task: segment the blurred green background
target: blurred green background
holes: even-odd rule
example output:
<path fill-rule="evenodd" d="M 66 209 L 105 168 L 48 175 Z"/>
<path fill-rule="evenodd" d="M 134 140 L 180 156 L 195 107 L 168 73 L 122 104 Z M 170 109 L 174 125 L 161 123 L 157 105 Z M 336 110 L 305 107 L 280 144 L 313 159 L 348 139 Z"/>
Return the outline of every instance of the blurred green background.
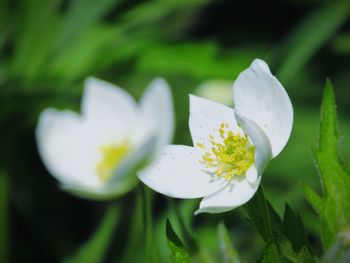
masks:
<path fill-rule="evenodd" d="M 98 226 L 108 205 L 104 202 L 94 202 L 76 198 L 60 190 L 58 183 L 46 170 L 38 155 L 34 138 L 34 130 L 39 113 L 46 107 L 78 109 L 83 87 L 84 78 L 91 75 L 117 84 L 139 99 L 147 84 L 155 77 L 161 76 L 167 79 L 172 89 L 176 115 L 175 143 L 191 144 L 188 128 L 188 94 L 192 93 L 230 104 L 230 84 L 257 57 L 266 60 L 289 93 L 295 110 L 295 121 L 291 139 L 282 154 L 271 162 L 263 177 L 263 183 L 267 197 L 279 213 L 283 212 L 285 202 L 303 216 L 313 248 L 320 252 L 319 225 L 316 215 L 304 199 L 302 189 L 303 183 L 319 190 L 319 180 L 311 155 L 311 146 L 316 143 L 322 90 L 326 77 L 330 77 L 334 83 L 340 117 L 339 132 L 344 135 L 340 145 L 343 161 L 350 169 L 350 119 L 346 117 L 350 112 L 350 1 L 322 0 L 219 1 L 197 0 L 26 0 L 0 0 L 0 250 L 1 262 L 7 258 L 9 262 L 59 262 L 73 254 L 88 239 Z M 217 257 L 219 246 L 217 235 L 217 223 L 223 219 L 230 231 L 230 235 L 244 262 L 256 262 L 263 243 L 244 218 L 241 209 L 218 215 L 202 214 L 194 218 L 193 213 L 200 200 L 174 201 L 155 193 L 151 197 L 153 224 L 153 238 L 163 263 L 170 259 L 165 239 L 165 217 L 174 218 L 175 229 L 177 224 L 173 206 L 178 206 L 186 224 L 193 226 L 193 231 L 208 257 Z M 110 238 L 104 262 L 142 262 L 145 243 L 144 223 L 140 199 L 144 187 L 140 185 L 136 190 L 115 201 L 117 207 L 107 217 L 106 229 L 100 233 L 106 240 Z"/>

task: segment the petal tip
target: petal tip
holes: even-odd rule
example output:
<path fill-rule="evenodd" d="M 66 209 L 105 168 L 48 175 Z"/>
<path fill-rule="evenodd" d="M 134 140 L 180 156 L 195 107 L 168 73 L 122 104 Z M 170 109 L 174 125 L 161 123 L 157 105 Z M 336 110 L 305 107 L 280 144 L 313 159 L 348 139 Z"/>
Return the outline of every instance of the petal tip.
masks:
<path fill-rule="evenodd" d="M 201 213 L 202 213 L 201 209 L 197 209 L 194 213 L 195 217 L 196 216 Z"/>
<path fill-rule="evenodd" d="M 156 94 L 157 96 L 161 96 L 167 98 L 167 100 L 170 100 L 171 98 L 171 91 L 168 83 L 164 78 L 160 77 L 155 77 L 150 83 L 147 89 L 144 94 L 145 97 L 149 95 L 147 94 Z"/>
<path fill-rule="evenodd" d="M 86 78 L 84 82 L 84 95 L 90 92 L 94 89 L 98 87 L 98 88 L 106 86 L 106 84 L 110 84 L 106 82 L 93 76 L 90 76 Z"/>
<path fill-rule="evenodd" d="M 195 216 L 201 214 L 205 213 L 210 214 L 216 214 L 226 212 L 234 209 L 238 206 L 228 207 L 220 207 L 204 206 L 204 207 L 197 209 L 194 213 Z"/>
<path fill-rule="evenodd" d="M 260 59 L 255 59 L 249 68 L 242 72 L 233 84 L 233 88 L 235 111 L 239 110 L 242 115 L 256 123 L 265 133 L 270 141 L 272 150 L 272 157 L 276 157 L 282 150 L 286 144 L 290 136 L 293 123 L 293 108 L 289 97 L 285 89 L 276 77 L 271 72 L 266 62 Z"/>
<path fill-rule="evenodd" d="M 91 82 L 95 81 L 99 81 L 99 79 L 93 76 L 89 76 L 87 77 L 86 77 L 84 82 L 85 84 Z"/>
<path fill-rule="evenodd" d="M 257 58 L 258 59 L 254 59 L 250 67 L 255 70 L 255 71 L 260 69 L 261 70 L 262 70 L 267 73 L 271 74 L 271 73 L 270 69 L 268 65 L 264 60 Z"/>

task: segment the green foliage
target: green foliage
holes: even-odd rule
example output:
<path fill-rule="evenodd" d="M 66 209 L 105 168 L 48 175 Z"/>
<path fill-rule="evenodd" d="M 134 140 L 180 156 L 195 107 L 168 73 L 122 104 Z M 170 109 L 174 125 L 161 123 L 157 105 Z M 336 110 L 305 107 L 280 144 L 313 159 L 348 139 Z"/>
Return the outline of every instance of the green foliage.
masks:
<path fill-rule="evenodd" d="M 316 258 L 314 257 L 309 245 L 306 232 L 301 217 L 293 212 L 289 205 L 286 204 L 283 220 L 282 220 L 272 206 L 266 199 L 261 187 L 260 187 L 254 197 L 245 205 L 245 209 L 253 226 L 254 226 L 266 243 L 259 262 L 293 262 L 298 263 L 305 262 L 316 262 Z"/>
<path fill-rule="evenodd" d="M 4 32 L 10 31 L 11 35 L 4 34 L 0 36 L 0 48 L 7 42 L 14 45 L 13 52 L 9 53 L 1 62 L 0 66 L 7 66 L 3 77 L 7 80 L 18 82 L 23 85 L 22 89 L 35 89 L 38 84 L 49 83 L 60 83 L 67 84 L 90 74 L 94 74 L 112 64 L 121 66 L 127 61 L 131 61 L 142 54 L 156 43 L 158 45 L 171 36 L 166 36 L 171 24 L 160 23 L 168 16 L 178 14 L 182 16 L 181 25 L 173 29 L 181 30 L 182 26 L 186 24 L 193 8 L 203 4 L 204 0 L 192 1 L 190 5 L 187 1 L 150 1 L 135 5 L 131 4 L 129 8 L 118 14 L 118 20 L 108 24 L 104 19 L 110 11 L 124 5 L 124 1 L 116 0 L 86 1 L 69 1 L 65 4 L 63 0 L 46 1 L 42 4 L 40 0 L 30 1 L 19 1 L 19 7 L 13 11 L 12 17 L 15 30 L 9 27 L 9 23 L 5 19 L 7 14 L 1 17 L 0 28 L 5 27 Z M 7 5 L 3 4 L 1 11 L 6 10 Z"/>
<path fill-rule="evenodd" d="M 313 262 L 313 254 L 307 241 L 304 221 L 311 238 L 311 247 L 319 253 L 319 231 L 323 231 L 323 240 L 327 249 L 323 262 L 334 262 L 349 255 L 347 247 L 340 243 L 339 234 L 349 222 L 349 205 L 345 205 L 348 196 L 340 185 L 347 181 L 339 159 L 332 153 L 338 137 L 327 130 L 322 137 L 324 147 L 315 148 L 315 158 L 320 168 L 323 190 L 322 195 L 315 191 L 317 182 L 311 175 L 314 171 L 308 142 L 313 140 L 317 124 L 317 99 L 320 93 L 319 80 L 325 72 L 333 77 L 340 95 L 337 103 L 345 109 L 344 118 L 349 115 L 348 102 L 349 62 L 339 55 L 349 55 L 350 45 L 349 28 L 345 22 L 349 15 L 349 0 L 327 1 L 301 0 L 282 3 L 264 3 L 264 14 L 257 13 L 244 1 L 231 1 L 143 0 L 85 0 L 19 1 L 0 0 L 0 119 L 1 147 L 0 158 L 9 168 L 6 179 L 0 175 L 0 211 L 5 211 L 0 214 L 0 246 L 15 262 L 55 262 L 74 251 L 78 243 L 91 234 L 91 224 L 100 218 L 100 203 L 80 200 L 59 190 L 54 179 L 50 177 L 37 156 L 33 133 L 38 114 L 44 107 L 73 108 L 77 111 L 84 78 L 92 74 L 127 88 L 138 98 L 144 86 L 154 76 L 165 76 L 173 89 L 177 121 L 176 143 L 191 143 L 188 128 L 188 95 L 202 82 L 212 79 L 224 79 L 230 82 L 256 57 L 267 59 L 274 73 L 277 65 L 278 76 L 287 89 L 295 110 L 295 119 L 292 136 L 284 151 L 269 166 L 264 177 L 264 191 L 273 205 L 258 193 L 255 202 L 247 206 L 250 219 L 266 245 L 261 257 L 262 262 Z M 233 235 L 240 258 L 245 262 L 255 262 L 262 245 L 259 236 L 247 230 L 237 211 L 218 215 L 192 216 L 199 200 L 180 201 L 173 209 L 160 195 L 154 196 L 138 192 L 135 201 L 133 193 L 128 194 L 120 205 L 117 219 L 107 227 L 104 219 L 98 229 L 91 237 L 67 262 L 105 261 L 104 253 L 109 246 L 107 255 L 111 262 L 142 262 L 148 260 L 168 262 L 169 258 L 166 237 L 164 233 L 167 216 L 186 248 L 184 255 L 196 262 L 216 262 L 224 250 L 225 259 L 232 258 L 234 249 L 223 224 L 218 227 L 222 251 L 218 250 L 216 224 L 224 219 Z M 350 137 L 344 137 L 339 149 L 347 166 L 345 172 L 350 174 Z M 302 180 L 306 197 L 320 216 L 321 228 L 315 221 L 316 215 L 304 204 L 302 192 L 295 184 Z M 343 134 L 350 134 L 349 119 L 342 119 Z M 117 238 L 111 239 L 113 224 L 118 225 Z M 281 218 L 285 199 L 293 206 L 294 211 L 287 205 Z M 195 226 L 195 239 L 190 226 Z M 8 228 L 9 214 L 12 226 Z"/>
<path fill-rule="evenodd" d="M 159 257 L 157 247 L 157 243 L 154 236 L 154 231 L 153 210 L 153 193 L 148 187 L 144 186 L 142 188 L 143 214 L 143 216 L 144 224 L 143 228 L 145 235 L 145 251 L 146 261 L 151 262 L 155 262 L 155 263 L 159 261 Z"/>
<path fill-rule="evenodd" d="M 309 188 L 305 188 L 305 195 L 318 214 L 321 220 L 323 231 L 323 243 L 325 248 L 328 248 L 335 240 L 337 233 L 350 223 L 350 177 L 343 167 L 339 157 L 337 148 L 338 142 L 336 105 L 332 83 L 328 79 L 325 87 L 321 113 L 321 119 L 319 141 L 318 146 L 313 149 L 314 156 L 320 175 L 322 183 L 323 193 L 322 197 Z"/>
<path fill-rule="evenodd" d="M 349 1 L 343 0 L 337 1 L 325 1 L 326 3 L 322 5 L 302 22 L 297 28 L 293 34 L 291 34 L 285 45 L 286 54 L 283 60 L 284 61 L 279 70 L 278 75 L 282 81 L 287 82 L 294 78 L 299 71 L 308 61 L 312 56 L 333 35 L 346 20 L 350 12 L 350 6 Z"/>
<path fill-rule="evenodd" d="M 306 263 L 317 262 L 317 261 L 304 246 L 300 251 L 296 252 L 293 249 L 291 242 L 281 234 L 277 233 L 275 236 L 275 241 L 271 241 L 267 242 L 259 262 L 264 263 L 269 263 L 271 262 L 276 263 L 285 262 L 302 263 Z"/>
<path fill-rule="evenodd" d="M 345 32 L 343 33 L 338 35 L 334 40 L 332 44 L 333 50 L 338 53 L 341 54 L 345 54 L 345 55 L 350 53 L 350 32 Z"/>
<path fill-rule="evenodd" d="M 268 242 L 267 242 L 263 251 L 261 257 L 258 262 L 263 263 L 274 262 L 278 263 L 282 261 L 280 260 L 277 246 L 274 242 L 270 241 Z"/>
<path fill-rule="evenodd" d="M 4 169 L 5 168 L 0 167 L 0 261 L 3 262 L 7 262 L 8 246 L 7 239 L 8 241 L 8 180 L 7 175 Z"/>
<path fill-rule="evenodd" d="M 176 74 L 181 75 L 187 75 L 201 79 L 212 78 L 229 78 L 231 79 L 239 74 L 244 68 L 248 66 L 255 57 L 257 52 L 254 50 L 244 50 L 232 53 L 220 51 L 219 47 L 215 43 L 207 42 L 200 42 L 198 43 L 184 43 L 173 45 L 160 45 L 150 49 L 145 50 L 142 54 L 137 65 L 137 70 L 141 72 L 147 72 L 155 74 L 161 74 L 172 75 Z M 203 65 L 200 67 L 197 65 Z"/>
<path fill-rule="evenodd" d="M 136 193 L 136 199 L 133 205 L 132 214 L 132 219 L 131 219 L 127 230 L 128 234 L 124 251 L 120 259 L 120 262 L 134 262 L 138 261 L 137 256 L 141 255 L 145 246 L 144 247 L 143 229 L 144 231 L 143 203 L 141 191 L 140 187 L 138 187 Z"/>
<path fill-rule="evenodd" d="M 297 251 L 301 250 L 304 247 L 309 247 L 309 243 L 307 239 L 307 236 L 305 228 L 303 223 L 301 217 L 293 212 L 291 208 L 288 204 L 286 204 L 285 211 L 283 219 L 283 232 L 288 239 L 289 239 L 292 245 L 294 250 Z"/>
<path fill-rule="evenodd" d="M 220 222 L 218 226 L 218 233 L 220 248 L 221 253 L 222 257 L 222 262 L 225 263 L 237 263 L 241 262 L 239 258 L 239 254 L 238 253 L 234 247 L 230 239 L 229 234 L 224 223 Z"/>
<path fill-rule="evenodd" d="M 180 229 L 185 244 L 188 248 L 190 252 L 194 254 L 198 252 L 199 248 L 198 244 L 190 230 L 188 225 L 185 224 L 184 218 L 181 214 L 178 205 L 172 200 L 170 201 L 171 205 L 171 210 L 173 210 L 175 218 L 178 223 L 179 227 L 179 231 Z M 193 215 L 192 210 L 191 212 L 191 218 Z"/>
<path fill-rule="evenodd" d="M 190 255 L 179 238 L 174 231 L 169 220 L 167 220 L 166 226 L 166 230 L 167 242 L 168 246 L 171 251 L 171 259 L 173 263 L 186 263 L 191 262 L 190 259 Z"/>
<path fill-rule="evenodd" d="M 101 223 L 91 238 L 83 245 L 79 249 L 75 254 L 64 261 L 64 263 L 81 263 L 88 262 L 95 263 L 102 262 L 108 249 L 114 233 L 117 224 L 120 217 L 119 207 L 115 205 L 111 205 L 108 209 Z"/>
<path fill-rule="evenodd" d="M 269 209 L 268 203 L 265 197 L 261 186 L 259 188 L 253 198 L 244 206 L 246 213 L 247 213 L 252 224 L 256 229 L 259 233 L 262 238 L 266 241 L 272 240 L 274 239 L 270 216 Z"/>

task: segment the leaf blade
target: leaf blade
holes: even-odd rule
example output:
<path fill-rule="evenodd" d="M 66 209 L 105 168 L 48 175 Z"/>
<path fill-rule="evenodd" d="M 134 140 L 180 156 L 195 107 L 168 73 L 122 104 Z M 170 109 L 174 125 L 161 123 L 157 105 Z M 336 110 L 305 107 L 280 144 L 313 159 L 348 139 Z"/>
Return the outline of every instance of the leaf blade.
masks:
<path fill-rule="evenodd" d="M 169 248 L 171 251 L 171 259 L 173 263 L 189 263 L 190 261 L 190 255 L 187 251 L 182 242 L 177 235 L 173 229 L 171 224 L 169 220 L 167 218 L 166 225 L 166 230 L 167 244 Z"/>
<path fill-rule="evenodd" d="M 73 255 L 65 260 L 64 259 L 64 263 L 69 263 L 92 262 L 102 262 L 113 234 L 116 226 L 119 221 L 120 216 L 119 216 L 119 206 L 115 205 L 111 205 L 107 210 L 105 215 L 101 223 L 95 232 L 89 240 L 79 248 L 79 250 Z"/>

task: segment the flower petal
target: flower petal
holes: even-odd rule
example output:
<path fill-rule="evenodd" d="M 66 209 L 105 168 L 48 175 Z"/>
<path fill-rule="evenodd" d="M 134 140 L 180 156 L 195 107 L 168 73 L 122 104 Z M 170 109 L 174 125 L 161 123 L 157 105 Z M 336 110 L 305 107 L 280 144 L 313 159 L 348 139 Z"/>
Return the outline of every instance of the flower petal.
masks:
<path fill-rule="evenodd" d="M 209 174 L 202 170 L 199 161 L 201 154 L 196 148 L 182 145 L 170 145 L 165 147 L 164 151 L 158 160 L 148 168 L 138 173 L 139 179 L 148 186 L 159 193 L 172 197 L 179 198 L 196 198 L 205 196 L 214 193 L 226 185 L 228 181 L 215 179 Z"/>
<path fill-rule="evenodd" d="M 253 165 L 247 172 L 247 177 L 254 177 L 258 179 L 254 183 L 250 183 L 245 177 L 239 178 L 234 178 L 231 183 L 221 190 L 213 194 L 202 199 L 200 203 L 200 207 L 195 213 L 195 215 L 202 213 L 219 213 L 231 210 L 246 203 L 253 197 L 259 186 L 261 180 L 261 176 L 256 176 L 257 172 L 256 168 Z"/>
<path fill-rule="evenodd" d="M 65 183 L 62 186 L 64 190 L 69 192 L 75 195 L 89 199 L 98 200 L 104 200 L 118 197 L 126 193 L 135 187 L 138 182 L 137 171 L 143 168 L 149 164 L 149 153 L 154 152 L 155 144 L 155 137 L 151 138 L 141 146 L 136 149 L 134 149 L 132 153 L 125 157 L 121 164 L 116 167 L 112 177 L 106 184 L 102 184 L 98 187 L 93 188 L 89 187 L 83 187 L 80 185 Z"/>
<path fill-rule="evenodd" d="M 258 171 L 256 175 L 261 176 L 272 156 L 271 149 L 270 141 L 262 130 L 255 123 L 241 115 L 239 111 L 235 109 L 235 114 L 237 121 L 245 132 L 249 137 L 255 147 L 255 165 Z M 252 173 L 247 177 L 250 182 L 254 182 L 251 176 L 255 176 Z"/>
<path fill-rule="evenodd" d="M 173 107 L 170 89 L 166 81 L 160 77 L 151 82 L 140 101 L 140 116 L 133 129 L 133 137 L 136 144 L 143 143 L 147 139 L 156 135 L 157 139 L 156 141 L 157 145 L 155 149 L 158 154 L 160 154 L 164 145 L 168 144 L 172 141 L 174 126 L 174 118 Z"/>
<path fill-rule="evenodd" d="M 293 122 L 293 110 L 291 102 L 285 90 L 279 81 L 271 73 L 267 64 L 263 60 L 255 59 L 249 68 L 242 72 L 233 84 L 233 93 L 235 109 L 239 111 L 241 114 L 255 123 L 262 129 L 269 139 L 271 144 L 272 152 L 273 157 L 277 156 L 286 144 L 290 136 Z"/>
<path fill-rule="evenodd" d="M 119 138 L 125 136 L 130 130 L 132 124 L 135 120 L 137 109 L 137 105 L 133 98 L 124 90 L 114 85 L 107 82 L 90 77 L 85 81 L 85 88 L 82 100 L 82 114 L 92 126 L 103 126 L 105 131 L 110 130 L 110 133 Z"/>
<path fill-rule="evenodd" d="M 194 146 L 196 146 L 199 144 L 205 147 L 211 147 L 210 140 L 210 136 L 212 136 L 216 142 L 221 142 L 222 140 L 218 131 L 222 123 L 227 123 L 230 129 L 234 132 L 242 132 L 238 126 L 235 117 L 233 109 L 221 104 L 212 101 L 207 99 L 201 98 L 190 94 L 190 109 L 189 126 Z"/>
<path fill-rule="evenodd" d="M 89 141 L 90 136 L 86 132 L 84 120 L 76 113 L 69 111 L 59 111 L 52 109 L 47 109 L 41 113 L 36 131 L 36 136 L 38 148 L 43 161 L 50 173 L 63 183 L 67 183 L 89 187 L 96 187 L 98 184 L 97 177 L 95 176 L 93 166 L 98 156 L 97 156 L 90 139 Z"/>

